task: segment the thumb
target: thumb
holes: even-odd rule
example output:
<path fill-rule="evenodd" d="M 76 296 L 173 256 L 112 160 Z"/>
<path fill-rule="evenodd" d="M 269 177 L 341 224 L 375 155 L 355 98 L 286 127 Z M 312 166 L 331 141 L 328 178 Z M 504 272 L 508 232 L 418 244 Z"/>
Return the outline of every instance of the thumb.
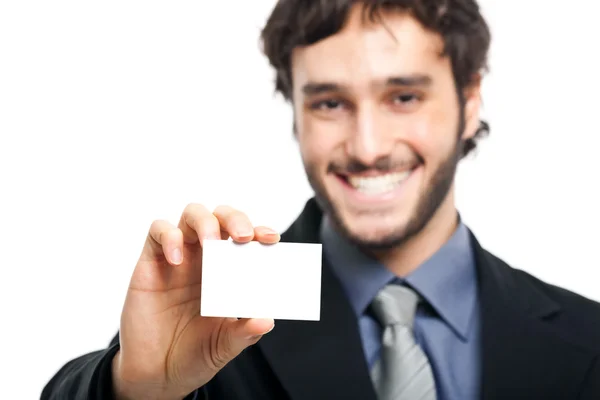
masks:
<path fill-rule="evenodd" d="M 221 355 L 220 360 L 215 360 L 219 369 L 238 355 L 247 347 L 256 343 L 265 334 L 269 333 L 274 327 L 274 319 L 241 319 L 232 323 L 229 327 L 227 334 L 227 339 L 222 342 L 223 348 L 217 353 Z"/>
<path fill-rule="evenodd" d="M 244 348 L 248 345 L 254 343 L 263 335 L 271 331 L 274 327 L 274 319 L 262 319 L 241 319 L 235 322 L 231 328 L 232 341 L 240 341 Z M 249 344 L 242 342 L 250 342 Z"/>

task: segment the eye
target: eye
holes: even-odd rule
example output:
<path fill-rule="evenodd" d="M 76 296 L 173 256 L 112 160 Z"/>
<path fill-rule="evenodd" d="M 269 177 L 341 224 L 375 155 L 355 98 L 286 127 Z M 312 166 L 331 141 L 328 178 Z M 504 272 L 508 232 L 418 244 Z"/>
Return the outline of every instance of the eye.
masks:
<path fill-rule="evenodd" d="M 415 102 L 419 100 L 419 97 L 415 94 L 410 93 L 408 94 L 402 94 L 394 96 L 393 101 L 396 104 L 402 105 L 406 105 Z"/>
<path fill-rule="evenodd" d="M 316 102 L 311 104 L 311 109 L 316 110 L 324 111 L 340 109 L 344 105 L 343 102 L 335 99 L 327 99 L 325 100 L 318 101 Z"/>

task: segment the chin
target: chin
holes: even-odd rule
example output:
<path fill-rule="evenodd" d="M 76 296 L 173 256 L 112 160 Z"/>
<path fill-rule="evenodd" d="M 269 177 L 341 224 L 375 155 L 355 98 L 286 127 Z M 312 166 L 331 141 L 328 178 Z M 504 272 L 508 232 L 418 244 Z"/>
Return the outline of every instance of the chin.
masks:
<path fill-rule="evenodd" d="M 427 224 L 443 201 L 451 185 L 454 169 L 443 164 L 431 179 L 425 179 L 424 165 L 418 164 L 410 168 L 400 171 L 380 173 L 346 174 L 329 173 L 320 177 L 313 168 L 307 168 L 308 177 L 317 199 L 322 208 L 331 218 L 338 231 L 359 247 L 384 250 L 402 245 L 421 231 Z"/>
<path fill-rule="evenodd" d="M 412 234 L 409 228 L 408 218 L 402 218 L 398 211 L 389 213 L 377 213 L 356 215 L 340 210 L 339 214 L 333 218 L 341 231 L 347 238 L 361 248 L 384 249 L 398 246 L 405 242 Z"/>

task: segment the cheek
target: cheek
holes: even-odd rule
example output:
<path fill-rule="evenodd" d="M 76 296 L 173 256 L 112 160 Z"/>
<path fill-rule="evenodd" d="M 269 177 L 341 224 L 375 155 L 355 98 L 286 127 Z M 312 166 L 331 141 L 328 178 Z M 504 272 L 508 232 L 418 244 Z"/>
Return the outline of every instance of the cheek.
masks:
<path fill-rule="evenodd" d="M 344 136 L 339 124 L 331 121 L 324 121 L 306 116 L 298 117 L 296 126 L 297 130 L 296 134 L 303 160 L 308 164 L 326 167 L 332 159 L 333 154 L 337 154 L 342 143 Z"/>
<path fill-rule="evenodd" d="M 322 170 L 326 168 L 328 163 L 328 153 L 329 155 L 327 144 L 324 140 L 320 140 L 318 136 L 307 130 L 305 125 L 303 129 L 299 129 L 297 133 L 297 138 L 299 145 L 302 159 L 305 165 L 314 170 Z"/>
<path fill-rule="evenodd" d="M 426 162 L 431 161 L 435 162 L 439 159 L 445 158 L 447 154 L 453 147 L 456 143 L 458 132 L 458 117 L 450 116 L 447 110 L 433 110 L 427 116 L 416 119 L 411 127 L 411 141 L 413 146 L 420 156 L 424 158 Z"/>

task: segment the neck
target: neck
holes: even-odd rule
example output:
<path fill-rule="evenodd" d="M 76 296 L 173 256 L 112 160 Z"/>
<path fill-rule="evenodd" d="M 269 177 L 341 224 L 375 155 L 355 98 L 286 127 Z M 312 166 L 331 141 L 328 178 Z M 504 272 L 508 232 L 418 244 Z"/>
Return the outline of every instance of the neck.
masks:
<path fill-rule="evenodd" d="M 458 221 L 456 209 L 454 203 L 454 192 L 453 187 L 449 190 L 448 195 L 429 221 L 421 231 L 399 246 L 374 255 L 378 260 L 397 276 L 404 277 L 408 275 L 436 253 L 450 238 L 455 231 L 458 225 Z"/>

